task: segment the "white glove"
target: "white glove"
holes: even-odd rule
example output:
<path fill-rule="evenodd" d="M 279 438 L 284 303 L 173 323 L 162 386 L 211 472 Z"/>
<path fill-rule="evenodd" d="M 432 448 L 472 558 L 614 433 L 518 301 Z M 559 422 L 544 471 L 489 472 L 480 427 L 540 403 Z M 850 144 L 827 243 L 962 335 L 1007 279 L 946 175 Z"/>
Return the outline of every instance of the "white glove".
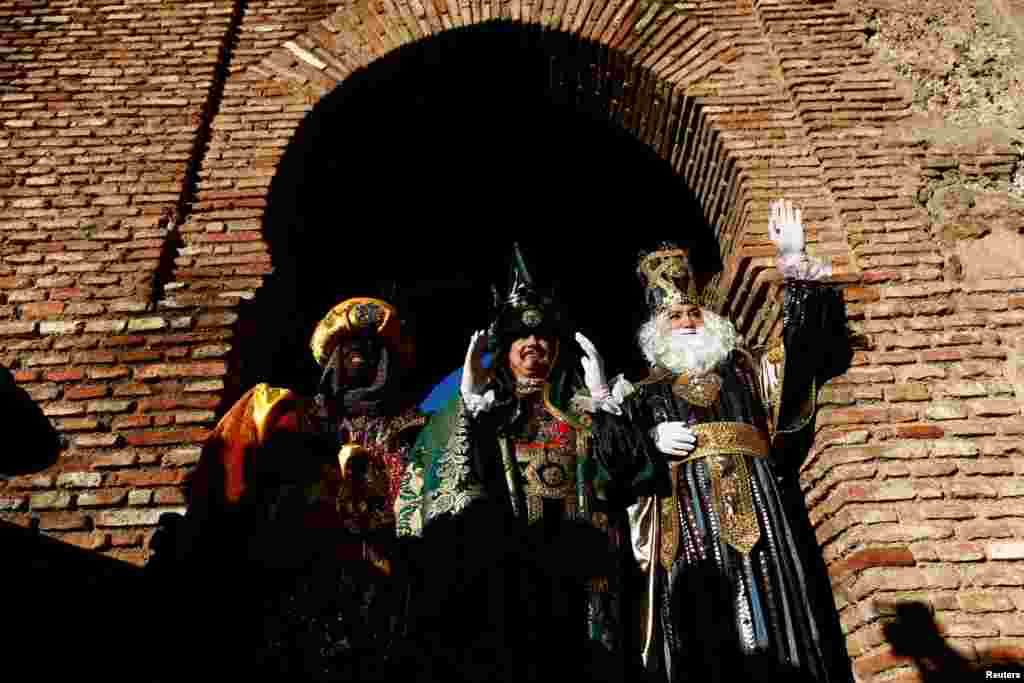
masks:
<path fill-rule="evenodd" d="M 482 392 L 487 380 L 487 372 L 483 365 L 483 357 L 487 344 L 487 333 L 483 330 L 477 330 L 470 339 L 465 358 L 461 383 L 461 390 L 463 397 L 479 396 Z"/>
<path fill-rule="evenodd" d="M 659 451 L 668 456 L 684 457 L 696 448 L 696 435 L 682 422 L 662 422 L 651 429 L 650 435 Z"/>
<path fill-rule="evenodd" d="M 800 209 L 795 208 L 788 200 L 779 199 L 771 203 L 768 231 L 770 238 L 778 249 L 777 266 L 786 279 L 821 281 L 831 276 L 832 268 L 828 263 L 817 258 L 809 257 L 805 254 L 805 233 Z"/>
<path fill-rule="evenodd" d="M 581 364 L 583 368 L 585 383 L 592 397 L 599 400 L 605 398 L 609 395 L 609 391 L 606 379 L 603 360 L 593 343 L 578 331 L 574 337 L 583 350 L 585 355 L 581 359 Z"/>
<path fill-rule="evenodd" d="M 776 246 L 781 259 L 791 258 L 804 253 L 805 241 L 801 210 L 795 207 L 788 200 L 780 199 L 771 203 L 768 230 L 769 237 Z"/>

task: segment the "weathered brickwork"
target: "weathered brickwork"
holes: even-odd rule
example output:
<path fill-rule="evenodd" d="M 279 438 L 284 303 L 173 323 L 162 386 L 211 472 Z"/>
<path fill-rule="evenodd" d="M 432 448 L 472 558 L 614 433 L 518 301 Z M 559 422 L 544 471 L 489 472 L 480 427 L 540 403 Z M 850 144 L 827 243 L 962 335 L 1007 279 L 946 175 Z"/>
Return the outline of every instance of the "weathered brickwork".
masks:
<path fill-rule="evenodd" d="M 345 79 L 396 48 L 463 27 L 499 20 L 539 26 L 593 43 L 592 61 L 555 60 L 551 95 L 566 98 L 559 85 L 589 79 L 588 102 L 657 152 L 688 183 L 718 237 L 725 269 L 714 281 L 717 307 L 735 318 L 751 340 L 767 339 L 779 330 L 778 285 L 766 223 L 769 201 L 783 195 L 803 206 L 811 251 L 833 260 L 858 348 L 850 371 L 821 388 L 817 443 L 801 474 L 859 681 L 914 679 L 912 667 L 892 652 L 881 631 L 889 603 L 912 600 L 929 603 L 952 646 L 969 657 L 1024 655 L 1024 490 L 1021 458 L 1024 328 L 1024 273 L 990 267 L 988 237 L 1024 231 L 1024 213 L 1007 191 L 1021 171 L 1021 153 L 1007 142 L 941 143 L 909 126 L 912 88 L 867 45 L 865 23 L 831 2 L 734 0 L 660 5 L 616 0 L 301 2 L 0 2 L 0 358 L 67 439 L 61 459 L 52 469 L 0 483 L 0 517 L 73 544 L 137 563 L 146 562 L 148 539 L 161 512 L 183 510 L 182 484 L 226 398 L 230 398 L 241 303 L 256 298 L 273 265 L 262 229 L 268 191 L 285 150 L 305 116 Z M 953 176 L 973 182 L 978 192 L 967 197 L 946 187 Z"/>

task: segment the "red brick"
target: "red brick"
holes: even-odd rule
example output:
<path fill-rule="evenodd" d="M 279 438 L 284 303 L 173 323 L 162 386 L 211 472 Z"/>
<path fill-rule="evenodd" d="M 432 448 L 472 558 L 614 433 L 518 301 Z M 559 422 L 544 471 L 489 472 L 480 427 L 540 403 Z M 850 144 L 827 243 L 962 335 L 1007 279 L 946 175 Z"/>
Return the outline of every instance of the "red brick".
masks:
<path fill-rule="evenodd" d="M 208 429 L 197 428 L 191 429 L 138 432 L 125 434 L 128 443 L 134 446 L 139 446 L 197 442 L 201 442 L 210 434 Z"/>
<path fill-rule="evenodd" d="M 1024 640 L 1020 639 L 1002 639 L 1004 640 L 988 647 L 981 653 L 987 661 L 996 662 L 1001 662 L 1018 665 L 1024 660 Z"/>
<path fill-rule="evenodd" d="M 110 542 L 113 547 L 125 547 L 142 546 L 146 535 L 143 531 L 137 530 L 130 530 L 119 529 L 109 532 Z"/>
<path fill-rule="evenodd" d="M 138 457 L 134 452 L 128 451 L 121 451 L 117 452 L 95 456 L 91 462 L 93 468 L 125 467 L 134 465 L 137 461 Z"/>
<path fill-rule="evenodd" d="M 121 415 L 114 418 L 111 424 L 113 429 L 129 429 L 147 427 L 151 425 L 151 417 L 143 415 Z"/>
<path fill-rule="evenodd" d="M 142 379 L 188 377 L 220 377 L 227 374 L 226 362 L 220 361 L 210 361 L 179 364 L 157 364 L 140 367 L 135 370 L 135 378 Z"/>
<path fill-rule="evenodd" d="M 161 359 L 161 354 L 156 351 L 127 351 L 119 353 L 119 358 L 122 363 L 138 363 L 155 361 Z M 144 368 L 138 368 L 134 372 L 138 379 L 140 371 Z"/>
<path fill-rule="evenodd" d="M 114 379 L 124 377 L 130 375 L 130 370 L 122 366 L 117 367 L 99 367 L 89 368 L 88 375 L 91 379 Z"/>
<path fill-rule="evenodd" d="M 69 400 L 92 399 L 106 396 L 110 389 L 105 385 L 78 385 L 80 386 L 67 387 L 64 392 L 64 399 Z"/>
<path fill-rule="evenodd" d="M 117 548 L 106 552 L 105 554 L 114 560 L 142 568 L 146 565 L 150 558 L 150 554 L 148 550 L 131 548 L 125 549 Z"/>
<path fill-rule="evenodd" d="M 904 424 L 895 427 L 895 434 L 898 438 L 917 439 L 934 439 L 943 437 L 945 433 L 941 427 L 930 425 L 923 425 L 919 424 L 911 425 Z"/>
<path fill-rule="evenodd" d="M 147 342 L 146 336 L 136 335 L 116 335 L 105 338 L 101 344 L 105 347 L 138 346 L 143 345 Z"/>
<path fill-rule="evenodd" d="M 914 664 L 915 660 L 911 657 L 896 655 L 892 650 L 887 648 L 885 651 L 856 659 L 853 665 L 854 670 L 859 677 L 864 678 L 901 666 L 906 666 Z M 911 683 L 908 681 L 901 681 L 901 683 Z"/>
<path fill-rule="evenodd" d="M 225 312 L 223 313 L 210 313 L 201 315 L 196 324 L 197 328 L 201 328 L 223 327 L 232 325 L 238 320 L 238 314 L 233 312 Z"/>
<path fill-rule="evenodd" d="M 172 467 L 178 467 L 192 465 L 198 463 L 201 455 L 201 450 L 198 446 L 178 448 L 168 452 L 163 458 L 162 465 Z"/>
<path fill-rule="evenodd" d="M 157 486 L 183 483 L 187 473 L 184 469 L 161 469 L 159 470 L 121 470 L 111 475 L 111 481 L 117 485 L 134 486 Z"/>
<path fill-rule="evenodd" d="M 182 405 L 180 400 L 176 398 L 171 398 L 160 397 L 143 399 L 138 401 L 138 409 L 142 412 L 152 412 L 172 410 Z"/>
<path fill-rule="evenodd" d="M 43 530 L 70 530 L 87 529 L 89 526 L 89 518 L 85 515 L 73 512 L 43 512 L 38 515 L 39 519 L 39 528 Z"/>
<path fill-rule="evenodd" d="M 113 363 L 117 360 L 115 356 L 112 352 L 104 351 L 84 351 L 74 354 L 74 362 L 85 364 L 102 364 Z"/>
<path fill-rule="evenodd" d="M 937 550 L 937 559 L 948 562 L 973 562 L 980 561 L 985 559 L 985 550 L 982 544 L 966 542 L 953 542 L 949 543 L 942 543 L 936 544 Z"/>
<path fill-rule="evenodd" d="M 45 373 L 44 376 L 47 381 L 58 382 L 78 381 L 84 378 L 85 374 L 84 370 L 80 369 L 66 369 L 64 370 L 54 371 Z"/>
<path fill-rule="evenodd" d="M 889 409 L 884 407 L 877 408 L 855 408 L 833 409 L 823 409 L 819 412 L 818 421 L 819 425 L 858 424 L 884 422 L 889 420 Z"/>
<path fill-rule="evenodd" d="M 148 526 L 156 525 L 162 510 L 158 509 L 123 509 L 121 510 L 105 510 L 97 513 L 96 524 L 101 527 Z"/>
<path fill-rule="evenodd" d="M 871 567 L 894 566 L 915 566 L 915 559 L 910 551 L 906 546 L 897 547 L 860 550 L 829 567 L 828 572 L 831 577 L 839 577 Z"/>
<path fill-rule="evenodd" d="M 892 369 L 885 367 L 852 367 L 841 378 L 841 380 L 856 383 L 871 383 L 880 382 L 885 383 L 894 381 L 894 375 Z"/>
<path fill-rule="evenodd" d="M 101 550 L 109 545 L 109 535 L 99 531 L 89 531 L 85 532 L 76 532 L 61 534 L 60 541 L 67 544 L 87 550 Z"/>
<path fill-rule="evenodd" d="M 36 302 L 23 304 L 20 308 L 22 317 L 26 319 L 41 319 L 52 318 L 63 313 L 65 304 L 60 302 Z"/>
<path fill-rule="evenodd" d="M 78 494 L 76 502 L 79 507 L 108 507 L 122 504 L 126 500 L 127 494 L 127 489 L 112 488 L 110 489 L 98 489 L 92 490 Z"/>
<path fill-rule="evenodd" d="M 179 488 L 161 488 L 154 492 L 153 500 L 154 504 L 161 505 L 183 505 L 186 501 L 185 495 L 183 490 Z"/>

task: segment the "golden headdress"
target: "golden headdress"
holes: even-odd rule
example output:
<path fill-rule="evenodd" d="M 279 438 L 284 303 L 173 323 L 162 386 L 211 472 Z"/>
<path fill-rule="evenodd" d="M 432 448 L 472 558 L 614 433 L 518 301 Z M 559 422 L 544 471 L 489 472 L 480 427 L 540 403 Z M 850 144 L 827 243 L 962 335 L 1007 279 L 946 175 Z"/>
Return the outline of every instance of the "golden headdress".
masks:
<path fill-rule="evenodd" d="M 665 244 L 660 248 L 642 255 L 638 261 L 637 272 L 645 289 L 647 302 L 652 311 L 660 311 L 674 304 L 685 303 L 699 305 L 704 304 L 699 283 L 691 264 L 689 250 L 670 244 Z"/>
<path fill-rule="evenodd" d="M 327 363 L 337 345 L 346 339 L 358 336 L 376 337 L 392 349 L 406 356 L 411 356 L 412 349 L 408 340 L 403 339 L 401 322 L 395 307 L 383 300 L 365 297 L 347 299 L 333 307 L 316 327 L 310 343 L 315 360 L 322 367 Z"/>

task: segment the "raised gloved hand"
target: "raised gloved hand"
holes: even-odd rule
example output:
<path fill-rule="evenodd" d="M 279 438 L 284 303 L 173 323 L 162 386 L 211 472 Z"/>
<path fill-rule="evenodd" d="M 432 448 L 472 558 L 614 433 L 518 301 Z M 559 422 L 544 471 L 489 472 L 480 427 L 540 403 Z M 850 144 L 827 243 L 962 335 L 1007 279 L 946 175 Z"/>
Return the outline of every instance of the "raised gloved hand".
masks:
<path fill-rule="evenodd" d="M 582 334 L 577 332 L 574 338 L 583 350 L 585 355 L 581 359 L 581 364 L 583 368 L 585 383 L 592 397 L 599 400 L 609 396 L 609 391 L 605 374 L 604 363 L 594 344 Z"/>
<path fill-rule="evenodd" d="M 483 357 L 487 346 L 488 338 L 485 330 L 477 330 L 470 339 L 465 358 L 461 383 L 461 392 L 464 397 L 481 394 L 487 381 L 487 372 L 483 365 Z"/>
<path fill-rule="evenodd" d="M 803 254 L 805 247 L 805 239 L 801 211 L 788 200 L 780 199 L 771 203 L 768 230 L 769 237 L 776 246 L 780 258 L 789 258 Z"/>
<path fill-rule="evenodd" d="M 768 229 L 769 237 L 778 249 L 777 266 L 786 279 L 817 281 L 826 279 L 832 275 L 832 268 L 827 262 L 805 254 L 805 232 L 803 227 L 801 210 L 794 207 L 792 203 L 782 198 L 771 203 Z"/>
<path fill-rule="evenodd" d="M 696 446 L 696 435 L 682 422 L 663 422 L 652 428 L 650 434 L 660 452 L 666 455 L 680 457 L 684 457 L 694 450 Z"/>

